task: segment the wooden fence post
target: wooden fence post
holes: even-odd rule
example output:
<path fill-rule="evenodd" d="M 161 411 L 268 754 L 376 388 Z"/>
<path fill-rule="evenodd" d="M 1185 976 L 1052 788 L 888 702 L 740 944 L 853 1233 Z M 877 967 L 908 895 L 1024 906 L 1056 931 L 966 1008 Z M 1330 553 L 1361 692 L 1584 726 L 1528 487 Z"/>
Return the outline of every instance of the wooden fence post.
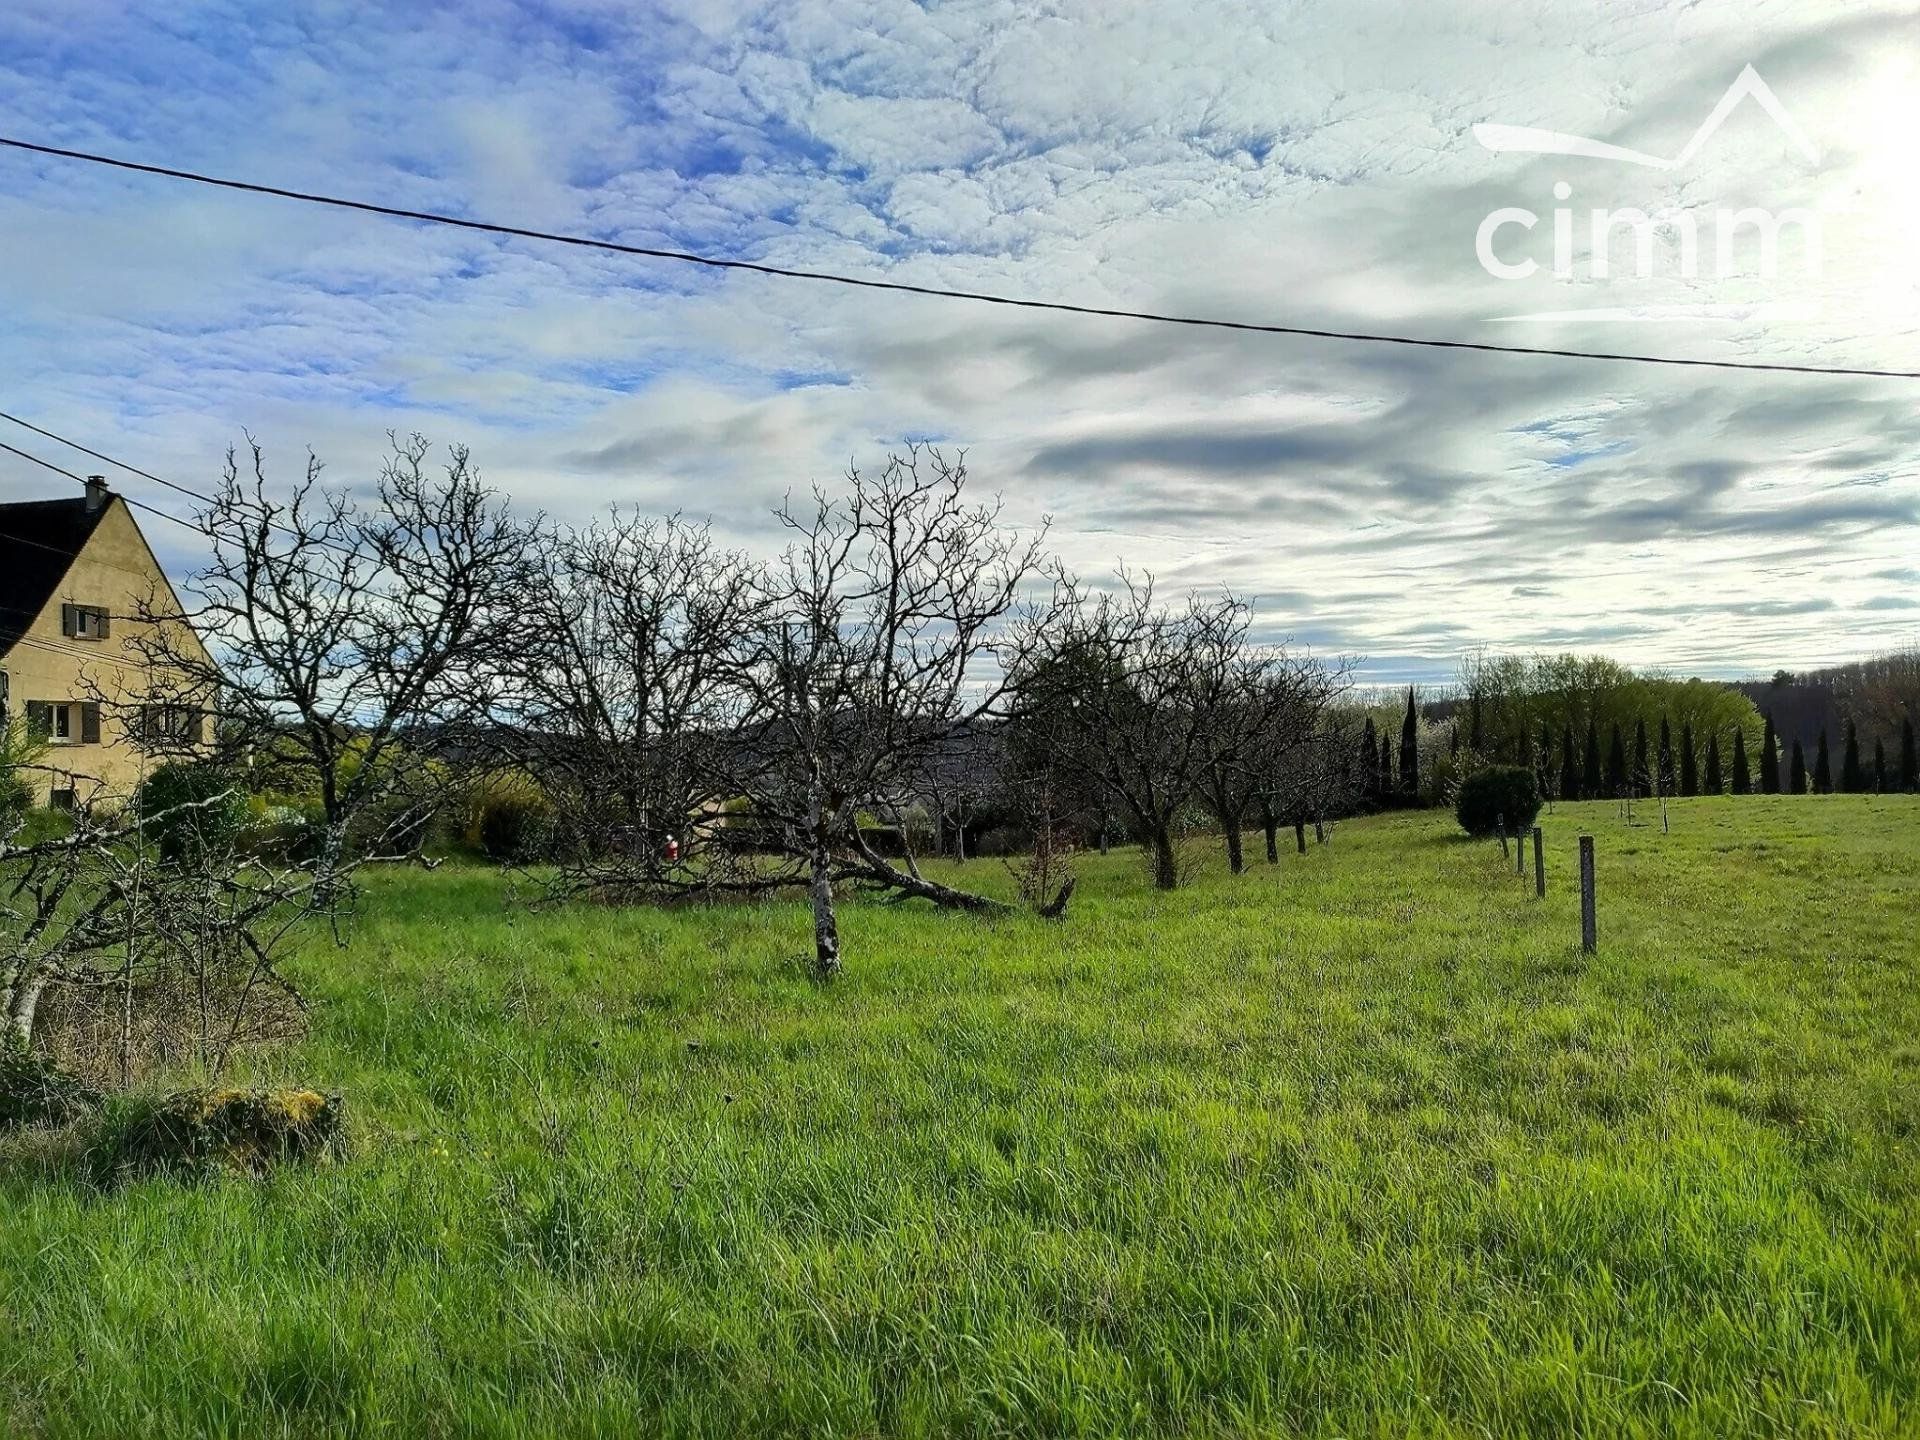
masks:
<path fill-rule="evenodd" d="M 1585 953 L 1594 953 L 1597 948 L 1594 841 L 1592 835 L 1579 836 L 1582 927 L 1582 948 Z"/>
<path fill-rule="evenodd" d="M 1516 869 L 1516 875 L 1524 877 L 1526 873 L 1525 842 L 1525 831 L 1516 830 L 1514 841 L 1514 850 Z"/>
<path fill-rule="evenodd" d="M 1536 894 L 1538 898 L 1544 898 L 1546 893 L 1546 885 L 1544 873 L 1544 853 L 1542 828 L 1536 825 L 1532 828 L 1533 857 Z"/>

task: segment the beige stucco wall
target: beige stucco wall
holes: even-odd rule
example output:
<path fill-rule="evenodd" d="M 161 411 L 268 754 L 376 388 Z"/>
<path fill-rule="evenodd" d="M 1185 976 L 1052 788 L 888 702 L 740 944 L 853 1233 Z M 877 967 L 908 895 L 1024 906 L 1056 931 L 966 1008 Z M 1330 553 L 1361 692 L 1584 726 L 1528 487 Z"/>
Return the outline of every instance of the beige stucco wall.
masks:
<path fill-rule="evenodd" d="M 51 744 L 36 762 L 45 769 L 23 773 L 43 805 L 54 788 L 72 782 L 80 798 L 123 798 L 131 794 L 152 762 L 129 738 L 143 700 L 168 691 L 163 679 L 156 686 L 130 642 L 146 627 L 131 618 L 146 604 L 162 614 L 178 604 L 126 504 L 116 495 L 55 593 L 21 638 L 39 643 L 15 642 L 0 660 L 8 676 L 8 717 L 23 721 L 30 701 L 73 703 L 97 699 L 102 702 L 99 744 L 82 744 L 76 714 L 73 743 Z M 66 603 L 103 607 L 113 616 L 105 640 L 86 640 L 62 634 L 62 606 Z"/>

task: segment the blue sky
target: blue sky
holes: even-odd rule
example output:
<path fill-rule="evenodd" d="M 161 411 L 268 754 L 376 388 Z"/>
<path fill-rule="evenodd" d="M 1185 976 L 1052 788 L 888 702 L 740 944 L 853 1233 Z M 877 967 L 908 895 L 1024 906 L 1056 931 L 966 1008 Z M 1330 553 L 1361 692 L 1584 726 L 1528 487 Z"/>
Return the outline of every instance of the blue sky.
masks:
<path fill-rule="evenodd" d="M 1920 369 L 1910 135 L 1920 130 L 1920 26 L 1911 7 L 1621 4 L 966 3 L 227 5 L 15 0 L 0 13 L 0 133 L 276 183 L 651 245 L 1083 303 L 1545 345 Z M 364 481 L 390 427 L 466 443 L 515 502 L 574 518 L 614 501 L 708 515 L 739 544 L 766 545 L 777 498 L 916 435 L 967 446 L 974 476 L 1088 573 L 1125 561 L 1173 589 L 1230 585 L 1258 600 L 1264 631 L 1366 656 L 1373 679 L 1443 678 L 1471 646 L 1601 649 L 1634 663 L 1720 673 L 1816 664 L 1903 643 L 1919 631 L 1920 383 L 1729 375 L 1354 347 L 995 310 L 659 265 L 333 213 L 5 154 L 0 157 L 0 405 L 172 477 L 202 484 L 245 431 L 291 479 L 311 446 L 342 482 Z M 1772 275 L 1744 247 L 1727 273 L 1679 275 L 1664 238 L 1655 275 L 1597 278 L 1584 240 L 1572 275 L 1551 275 L 1552 181 L 1568 180 L 1578 205 L 1812 209 L 1823 231 L 1818 267 L 1790 244 Z M 1672 156 L 1749 63 L 1820 150 L 1812 162 L 1753 104 L 1736 111 L 1683 173 L 1488 152 L 1476 122 L 1546 127 Z M 1542 265 L 1527 281 L 1496 280 L 1475 259 L 1476 226 L 1497 207 L 1531 208 L 1543 221 L 1500 245 Z M 0 455 L 0 496 L 46 494 L 46 478 Z M 153 534 L 176 567 L 192 564 L 190 534 Z M 1617 318 L 1513 322 L 1496 317 L 1578 309 Z"/>

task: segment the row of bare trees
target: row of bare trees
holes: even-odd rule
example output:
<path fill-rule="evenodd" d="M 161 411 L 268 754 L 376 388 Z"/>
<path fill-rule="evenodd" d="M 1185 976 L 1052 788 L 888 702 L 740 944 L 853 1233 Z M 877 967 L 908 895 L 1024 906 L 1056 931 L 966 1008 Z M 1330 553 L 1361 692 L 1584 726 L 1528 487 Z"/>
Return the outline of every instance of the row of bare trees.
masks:
<path fill-rule="evenodd" d="M 1272 859 L 1277 825 L 1329 813 L 1344 775 L 1331 717 L 1345 673 L 1257 638 L 1251 607 L 1231 595 L 1166 605 L 1139 576 L 1097 586 L 1076 577 L 969 491 L 964 458 L 915 446 L 779 509 L 787 544 L 769 560 L 725 549 L 704 525 L 617 510 L 582 528 L 511 513 L 458 447 L 439 458 L 420 438 L 398 440 L 368 497 L 327 485 L 316 461 L 283 499 L 257 446 L 234 455 L 202 521 L 214 555 L 191 585 L 192 623 L 156 602 L 128 644 L 172 708 L 211 710 L 217 725 L 178 748 L 251 790 L 317 796 L 317 840 L 281 884 L 290 905 L 330 907 L 353 865 L 408 852 L 428 815 L 470 771 L 511 769 L 534 781 L 553 813 L 552 892 L 635 899 L 803 889 L 812 897 L 815 970 L 830 977 L 841 965 L 835 892 L 851 885 L 977 912 L 999 904 L 927 871 L 914 848 L 910 815 L 960 819 L 990 754 L 997 784 L 1024 795 L 1051 874 L 1057 835 L 1119 828 L 1143 844 L 1156 885 L 1179 884 L 1178 831 L 1198 811 L 1218 821 L 1237 872 L 1247 825 L 1263 825 Z"/>

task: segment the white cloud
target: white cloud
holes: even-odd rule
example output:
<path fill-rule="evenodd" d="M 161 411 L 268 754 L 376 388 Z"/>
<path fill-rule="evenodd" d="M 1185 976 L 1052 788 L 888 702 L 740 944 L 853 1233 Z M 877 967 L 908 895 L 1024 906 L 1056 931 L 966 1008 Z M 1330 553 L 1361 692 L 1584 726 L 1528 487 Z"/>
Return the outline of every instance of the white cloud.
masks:
<path fill-rule="evenodd" d="M 487 5 L 294 23 L 238 5 L 192 4 L 163 23 L 49 0 L 22 0 L 0 18 L 0 130 L 395 202 L 936 285 L 1340 328 L 1707 355 L 1910 366 L 1920 293 L 1909 259 L 1920 208 L 1904 141 L 1916 121 L 1912 15 L 1780 3 L 1425 6 L 1220 0 L 1183 6 L 849 3 Z M 244 426 L 292 462 L 309 442 L 355 477 L 392 425 L 470 442 L 493 479 L 529 503 L 575 514 L 613 497 L 713 513 L 750 540 L 777 496 L 911 434 L 970 445 L 976 474 L 1029 521 L 1051 511 L 1068 558 L 1091 568 L 1123 556 L 1180 584 L 1228 583 L 1274 597 L 1275 623 L 1405 669 L 1447 670 L 1463 645 L 1591 642 L 1639 662 L 1769 667 L 1872 649 L 1912 631 L 1889 574 L 1910 558 L 1920 496 L 1911 385 L 1730 375 L 1359 347 L 998 310 L 661 265 L 187 190 L 7 155 L 0 193 L 0 349 L 14 406 L 186 480 L 204 477 Z M 1487 324 L 1511 311 L 1767 299 L 1750 276 L 1623 287 L 1586 278 L 1495 282 L 1474 262 L 1474 226 L 1497 204 L 1548 210 L 1560 174 L 1593 204 L 1820 204 L 1833 218 L 1808 320 L 1616 327 Z M 1566 130 L 1672 154 L 1750 60 L 1828 153 L 1817 171 L 1786 155 L 1758 113 L 1734 116 L 1693 172 L 1648 183 L 1598 165 L 1492 156 L 1470 134 L 1483 119 Z M 0 493 L 41 492 L 39 476 L 0 465 Z"/>

